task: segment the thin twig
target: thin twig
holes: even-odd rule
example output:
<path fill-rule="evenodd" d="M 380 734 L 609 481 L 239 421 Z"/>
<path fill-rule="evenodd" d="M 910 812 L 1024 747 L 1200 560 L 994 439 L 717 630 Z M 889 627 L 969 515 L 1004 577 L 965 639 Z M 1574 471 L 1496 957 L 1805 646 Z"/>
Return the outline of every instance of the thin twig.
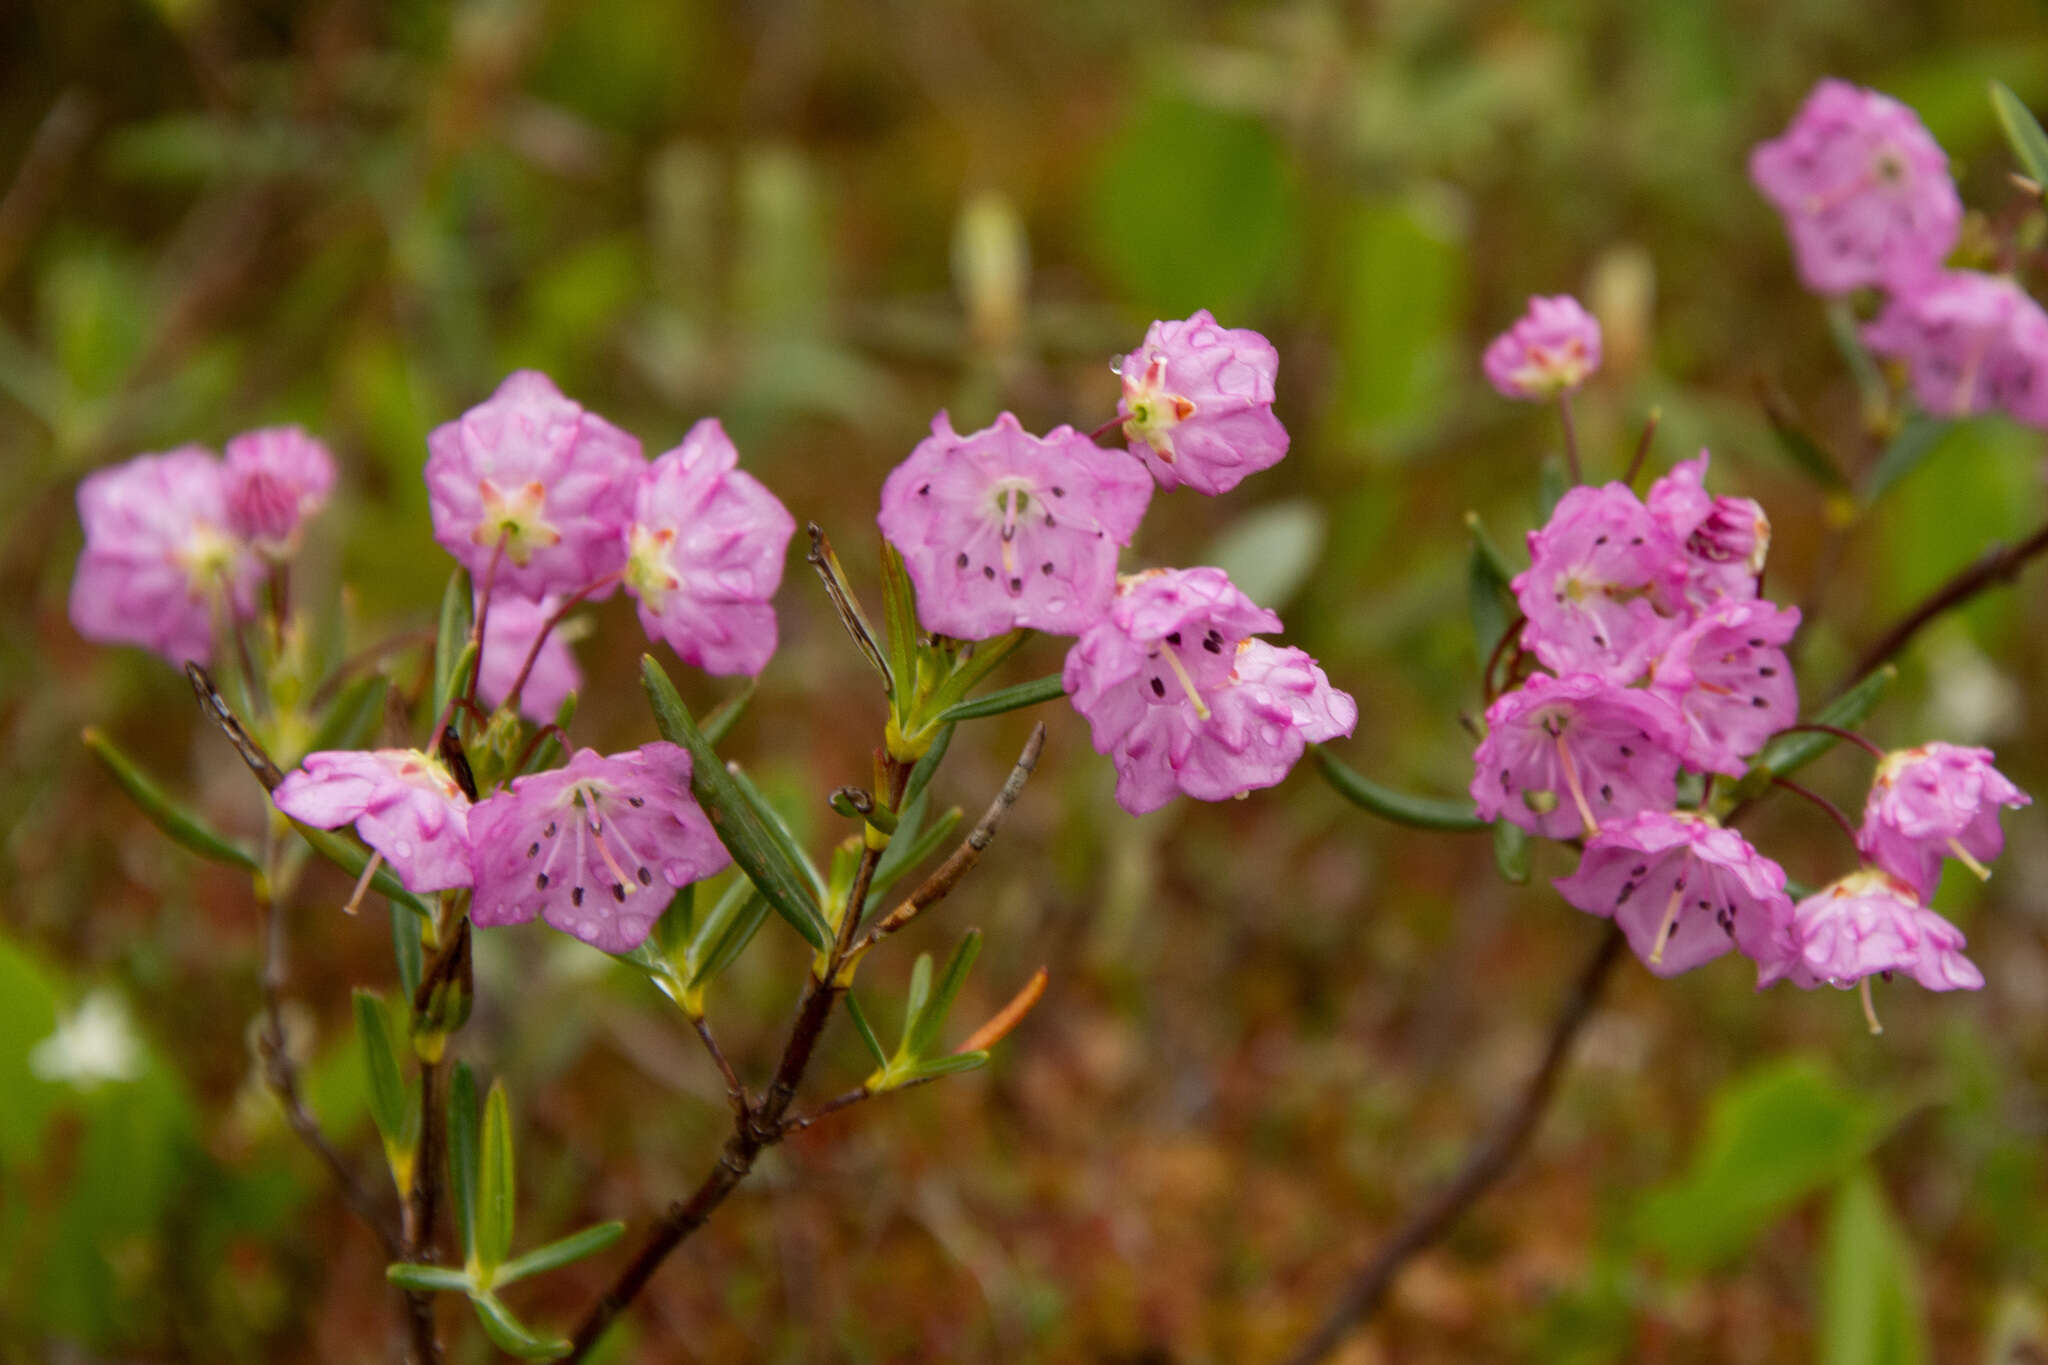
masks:
<path fill-rule="evenodd" d="M 803 1131 L 824 1118 L 841 1110 L 870 1098 L 876 1093 L 863 1086 L 842 1093 L 799 1116 L 787 1119 L 780 1125 L 779 1134 L 783 1136 Z M 922 1082 L 914 1081 L 897 1089 L 903 1089 Z M 930 1077 L 921 1080 L 937 1079 Z"/>
<path fill-rule="evenodd" d="M 1662 416 L 1661 407 L 1653 407 L 1648 414 L 1643 431 L 1634 450 L 1629 464 L 1621 482 L 1628 487 L 1633 488 L 1650 449 Z"/>
<path fill-rule="evenodd" d="M 2011 546 L 1995 546 L 1924 598 L 1868 648 L 1834 693 L 1838 696 L 1896 656 L 1927 625 L 1991 586 L 2014 579 L 2030 560 L 2048 551 L 2048 525 L 2044 525 L 2027 539 Z"/>
<path fill-rule="evenodd" d="M 1784 728 L 1780 733 L 1810 732 L 1830 735 L 1838 739 L 1854 744 L 1880 760 L 1886 756 L 1883 749 L 1867 737 L 1851 729 L 1820 722 L 1801 722 Z"/>
<path fill-rule="evenodd" d="M 512 685 L 501 705 L 504 709 L 517 710 L 521 695 L 545 643 L 567 615 L 594 593 L 610 586 L 622 577 L 620 571 L 603 575 L 578 589 L 560 603 L 544 622 L 530 645 Z"/>
<path fill-rule="evenodd" d="M 1381 1305 L 1396 1276 L 1411 1259 L 1443 1238 L 1467 1209 L 1509 1170 L 1528 1142 L 1547 1109 L 1576 1037 L 1592 1012 L 1626 939 L 1618 927 L 1609 925 L 1552 1025 L 1542 1060 L 1491 1135 L 1467 1159 L 1454 1179 L 1392 1234 L 1352 1280 L 1318 1329 L 1286 1359 L 1286 1365 L 1310 1365 L 1327 1357 L 1353 1328 L 1367 1321 Z"/>
<path fill-rule="evenodd" d="M 1854 844 L 1859 842 L 1857 829 L 1842 810 L 1833 802 L 1810 789 L 1788 778 L 1774 776 L 1771 780 L 1773 785 L 1784 789 L 1807 800 L 1826 813 Z"/>
<path fill-rule="evenodd" d="M 1557 397 L 1571 482 L 1576 487 L 1584 482 L 1575 426 L 1571 410 L 1569 392 L 1560 392 Z"/>
<path fill-rule="evenodd" d="M 707 1020 L 700 1016 L 692 1020 L 695 1030 L 725 1081 L 729 1101 L 736 1116 L 744 1118 L 750 1113 L 750 1103 L 743 1085 L 734 1067 L 712 1034 Z"/>

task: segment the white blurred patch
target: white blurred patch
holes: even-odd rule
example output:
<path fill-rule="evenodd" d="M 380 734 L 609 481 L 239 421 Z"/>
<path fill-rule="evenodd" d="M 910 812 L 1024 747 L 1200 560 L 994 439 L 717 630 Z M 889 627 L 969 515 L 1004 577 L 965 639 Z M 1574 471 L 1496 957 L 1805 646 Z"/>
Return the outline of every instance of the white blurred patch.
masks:
<path fill-rule="evenodd" d="M 60 1020 L 55 1032 L 35 1045 L 27 1057 L 31 1071 L 43 1080 L 89 1090 L 107 1081 L 131 1081 L 141 1074 L 143 1062 L 140 1043 L 129 1022 L 125 1007 L 113 991 L 102 989 L 89 993 L 74 1012 Z"/>
<path fill-rule="evenodd" d="M 1936 640 L 1931 641 L 1925 655 L 1930 676 L 1929 694 L 1922 717 L 1925 734 L 1959 744 L 1980 744 L 2017 732 L 2024 719 L 2024 697 L 2017 683 L 1972 642 L 1963 628 L 1944 629 Z"/>

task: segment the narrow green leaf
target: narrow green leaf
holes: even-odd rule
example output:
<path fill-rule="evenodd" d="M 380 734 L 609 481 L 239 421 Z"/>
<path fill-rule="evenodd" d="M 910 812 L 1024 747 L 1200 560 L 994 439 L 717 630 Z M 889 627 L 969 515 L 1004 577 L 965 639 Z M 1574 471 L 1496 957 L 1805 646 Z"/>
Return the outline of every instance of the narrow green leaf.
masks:
<path fill-rule="evenodd" d="M 912 1079 L 930 1079 L 970 1071 L 986 1065 L 990 1055 L 985 1049 L 972 1052 L 949 1054 L 919 1060 L 909 1073 Z"/>
<path fill-rule="evenodd" d="M 393 903 L 389 906 L 396 970 L 403 992 L 403 999 L 409 1001 L 415 998 L 424 964 L 420 922 L 412 911 Z"/>
<path fill-rule="evenodd" d="M 961 721 L 997 715 L 1035 705 L 1066 696 L 1062 676 L 1057 674 L 1005 688 L 949 706 L 937 718 L 939 724 L 954 724 Z"/>
<path fill-rule="evenodd" d="M 1465 523 L 1472 539 L 1474 552 L 1486 562 L 1491 577 L 1505 585 L 1514 577 L 1516 569 L 1487 529 L 1476 511 L 1468 511 L 1465 516 Z"/>
<path fill-rule="evenodd" d="M 874 1030 L 850 989 L 844 997 L 846 1008 L 856 1027 L 857 1031 L 873 1057 L 878 1067 L 887 1068 L 888 1059 Z"/>
<path fill-rule="evenodd" d="M 700 732 L 664 670 L 651 656 L 642 656 L 642 677 L 660 733 L 692 754 L 692 792 L 703 807 L 715 831 L 743 873 L 761 890 L 769 904 L 815 948 L 822 949 L 830 942 L 823 919 L 804 872 L 781 855 L 771 834 L 749 805 L 718 756 Z"/>
<path fill-rule="evenodd" d="M 794 833 L 781 813 L 738 764 L 727 764 L 727 770 L 737 791 L 750 806 L 782 856 L 791 865 L 801 870 L 809 882 L 815 899 L 823 900 L 827 894 L 827 881 L 799 844 Z"/>
<path fill-rule="evenodd" d="M 1788 776 L 1815 760 L 1839 742 L 1834 735 L 1803 731 L 1782 734 L 1768 742 L 1752 764 L 1751 775 L 1762 774 L 1765 781 L 1774 776 Z M 1896 666 L 1887 664 L 1874 672 L 1812 717 L 1812 721 L 1842 728 L 1852 728 L 1866 718 L 1898 676 Z M 1744 787 L 1750 784 L 1749 776 L 1744 778 Z"/>
<path fill-rule="evenodd" d="M 1027 629 L 1018 629 L 988 640 L 977 642 L 955 661 L 953 670 L 923 704 L 923 716 L 934 717 L 966 699 L 969 693 L 1028 641 L 1033 632 Z"/>
<path fill-rule="evenodd" d="M 203 857 L 254 871 L 260 866 L 253 854 L 220 834 L 196 814 L 178 802 L 129 759 L 98 729 L 90 726 L 83 731 L 84 743 L 128 796 L 158 828 L 172 840 Z"/>
<path fill-rule="evenodd" d="M 380 673 L 358 679 L 344 688 L 329 707 L 306 748 L 307 753 L 368 748 L 381 727 L 390 690 L 390 681 Z M 289 765 L 293 756 L 281 754 L 281 760 Z"/>
<path fill-rule="evenodd" d="M 596 1225 L 543 1246 L 504 1263 L 493 1278 L 493 1287 L 500 1287 L 534 1275 L 556 1269 L 605 1250 L 617 1242 L 623 1234 L 626 1225 L 619 1220 Z"/>
<path fill-rule="evenodd" d="M 733 911 L 720 917 L 716 912 L 726 904 L 723 900 L 708 921 L 697 942 L 704 945 L 700 954 L 694 944 L 691 953 L 692 964 L 687 984 L 691 990 L 699 989 L 729 967 L 745 949 L 765 921 L 770 909 L 768 902 L 751 883 L 742 878 L 737 880 L 728 895 L 735 898 Z"/>
<path fill-rule="evenodd" d="M 386 1275 L 388 1282 L 402 1289 L 419 1292 L 470 1291 L 473 1287 L 466 1273 L 459 1269 L 436 1265 L 412 1263 L 395 1263 L 387 1266 Z"/>
<path fill-rule="evenodd" d="M 678 965 L 682 963 L 688 950 L 698 931 L 696 904 L 698 883 L 688 883 L 676 890 L 641 947 L 667 963 Z M 735 879 L 735 885 L 744 885 L 743 879 Z"/>
<path fill-rule="evenodd" d="M 1822 1323 L 1819 1358 L 1822 1365 L 1925 1365 L 1931 1354 L 1917 1276 L 1908 1241 L 1889 1208 L 1882 1189 L 1867 1164 L 1844 1180 L 1837 1192 L 1829 1218 L 1821 1271 Z"/>
<path fill-rule="evenodd" d="M 900 1057 L 912 1056 L 910 1041 L 929 1002 L 933 975 L 933 962 L 930 953 L 920 953 L 915 961 L 905 1004 L 904 1023 L 898 1053 Z"/>
<path fill-rule="evenodd" d="M 954 727 L 949 724 L 939 727 L 924 755 L 915 764 L 907 781 L 904 796 L 905 806 L 913 802 L 924 792 L 943 761 L 954 733 Z"/>
<path fill-rule="evenodd" d="M 481 1292 L 472 1295 L 472 1302 L 486 1334 L 499 1349 L 520 1359 L 552 1359 L 567 1354 L 572 1344 L 567 1339 L 544 1337 L 534 1332 L 518 1320 L 504 1304 L 491 1293 Z"/>
<path fill-rule="evenodd" d="M 1915 470 L 1926 456 L 1938 448 L 1954 423 L 1925 417 L 1916 417 L 1905 424 L 1871 468 L 1864 482 L 1863 499 L 1866 505 L 1876 504 L 1892 486 Z"/>
<path fill-rule="evenodd" d="M 1515 885 L 1527 884 L 1531 873 L 1531 854 L 1529 837 L 1522 828 L 1505 819 L 1493 821 L 1493 848 L 1497 868 L 1504 879 Z"/>
<path fill-rule="evenodd" d="M 472 627 L 474 594 L 468 573 L 459 567 L 451 574 L 441 601 L 435 647 L 432 697 L 436 718 L 453 692 L 459 664 Z"/>
<path fill-rule="evenodd" d="M 888 650 L 895 684 L 892 690 L 892 701 L 899 719 L 907 719 L 911 693 L 915 687 L 919 638 L 914 591 L 900 553 L 884 538 L 881 542 L 881 568 Z"/>
<path fill-rule="evenodd" d="M 749 679 L 740 691 L 729 697 L 708 712 L 701 728 L 707 743 L 715 747 L 724 742 L 744 715 L 755 693 L 757 684 L 755 679 Z"/>
<path fill-rule="evenodd" d="M 509 1256 L 515 1218 L 516 1193 L 513 1142 L 510 1130 L 506 1092 L 501 1080 L 493 1082 L 485 1101 L 477 1192 L 475 1257 L 488 1275 Z"/>
<path fill-rule="evenodd" d="M 371 857 L 370 851 L 352 836 L 336 831 L 320 830 L 293 820 L 293 826 L 312 848 L 354 878 L 359 878 Z M 432 919 L 432 913 L 424 902 L 405 888 L 388 866 L 380 866 L 372 879 L 372 888 L 388 898 L 393 905 L 402 907 L 424 919 Z"/>
<path fill-rule="evenodd" d="M 2033 114 L 2012 90 L 2001 82 L 1993 80 L 1990 85 L 1990 97 L 2008 141 L 2026 176 L 2039 186 L 2048 186 L 2048 135 Z"/>
<path fill-rule="evenodd" d="M 358 1034 L 369 1085 L 369 1098 L 373 1122 L 386 1144 L 395 1144 L 401 1139 L 406 1121 L 407 1097 L 406 1085 L 382 1001 L 375 993 L 359 988 L 352 993 Z"/>
<path fill-rule="evenodd" d="M 1481 819 L 1469 802 L 1415 796 L 1390 789 L 1360 774 L 1320 746 L 1309 746 L 1325 778 L 1335 790 L 1365 810 L 1401 825 L 1450 832 L 1475 832 L 1489 829 L 1489 822 Z"/>
<path fill-rule="evenodd" d="M 1512 599 L 1506 578 L 1502 577 L 1491 559 L 1475 544 L 1468 561 L 1467 598 L 1478 667 L 1483 668 L 1492 657 L 1494 649 L 1509 626 Z"/>
<path fill-rule="evenodd" d="M 1835 491 L 1845 491 L 1848 483 L 1833 458 L 1774 401 L 1766 395 L 1765 414 L 1780 448 L 1797 468 L 1822 487 Z"/>
<path fill-rule="evenodd" d="M 911 1026 L 906 1044 L 912 1056 L 923 1058 L 932 1051 L 954 1003 L 980 950 L 982 935 L 978 929 L 970 929 L 952 954 L 932 996 Z"/>
<path fill-rule="evenodd" d="M 436 691 L 433 714 L 429 719 L 430 724 L 438 721 L 441 715 L 445 714 L 451 698 L 465 686 L 479 651 L 479 646 L 473 643 L 464 646 L 456 657 L 447 683 L 451 690 L 445 693 Z"/>
<path fill-rule="evenodd" d="M 892 840 L 877 866 L 862 915 L 872 914 L 882 903 L 889 892 L 902 877 L 919 866 L 951 841 L 963 819 L 963 811 L 958 807 L 952 807 L 929 828 L 924 830 L 913 840 L 906 840 L 900 836 Z"/>
<path fill-rule="evenodd" d="M 474 1076 L 467 1063 L 457 1062 L 452 1069 L 447 1105 L 449 1178 L 457 1228 L 465 1260 L 474 1255 L 477 1242 L 478 1177 L 479 1159 L 478 1110 Z"/>

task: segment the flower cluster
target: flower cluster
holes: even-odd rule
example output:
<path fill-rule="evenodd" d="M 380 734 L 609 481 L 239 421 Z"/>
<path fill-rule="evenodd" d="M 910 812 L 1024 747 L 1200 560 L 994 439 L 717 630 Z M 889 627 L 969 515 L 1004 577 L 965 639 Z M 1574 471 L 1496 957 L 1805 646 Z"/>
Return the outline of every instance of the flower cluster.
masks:
<path fill-rule="evenodd" d="M 1307 654 L 1252 638 L 1281 629 L 1278 616 L 1252 603 L 1219 569 L 1152 570 L 1119 579 L 1118 552 L 1131 543 L 1156 487 L 1218 494 L 1285 456 L 1289 438 L 1272 410 L 1278 361 L 1273 345 L 1254 331 L 1223 328 L 1204 310 L 1183 321 L 1155 321 L 1140 346 L 1117 364 L 1124 391 L 1117 410 L 1128 451 L 1107 450 L 1067 426 L 1036 437 L 1007 412 L 986 429 L 962 437 L 945 414 L 885 483 L 878 522 L 916 588 L 920 623 L 935 634 L 974 641 L 1025 628 L 1078 637 L 1067 656 L 1062 685 L 1090 724 L 1094 745 L 1117 766 L 1117 800 L 1135 814 L 1160 808 L 1177 793 L 1217 801 L 1278 783 L 1309 744 L 1351 733 L 1357 709 Z"/>
<path fill-rule="evenodd" d="M 2048 314 L 2008 277 L 1944 266 L 1958 239 L 1962 208 L 1943 152 L 1909 107 L 1881 94 L 1830 78 L 1816 86 L 1785 133 L 1753 149 L 1750 178 L 1784 216 L 1802 280 L 1817 293 L 1837 295 L 1868 287 L 1885 292 L 1884 309 L 1862 332 L 1871 350 L 1905 365 L 1918 403 L 1933 416 L 1964 416 L 1997 410 L 2032 426 L 2048 428 Z"/>

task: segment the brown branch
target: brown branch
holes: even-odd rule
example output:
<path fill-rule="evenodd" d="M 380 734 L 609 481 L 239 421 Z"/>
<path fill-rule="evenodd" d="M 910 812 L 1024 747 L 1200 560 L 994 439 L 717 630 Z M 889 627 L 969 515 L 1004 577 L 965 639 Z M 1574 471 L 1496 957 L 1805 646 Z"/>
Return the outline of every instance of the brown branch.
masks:
<path fill-rule="evenodd" d="M 408 1262 L 433 1263 L 437 1258 L 434 1244 L 440 1170 L 445 1159 L 446 1059 L 421 1064 L 421 1130 L 411 1198 L 403 1210 L 403 1259 Z M 441 1359 L 431 1293 L 407 1294 L 408 1317 L 413 1365 L 437 1365 Z"/>
<path fill-rule="evenodd" d="M 1834 693 L 1838 696 L 1897 655 L 1926 626 L 1989 587 L 2014 580 L 2031 559 L 2048 551 L 2048 525 L 2044 525 L 2027 539 L 2011 546 L 1995 546 L 1923 599 L 1868 648 Z"/>
<path fill-rule="evenodd" d="M 1310 1365 L 1327 1357 L 1353 1328 L 1369 1320 L 1383 1302 L 1395 1278 L 1410 1260 L 1446 1236 L 1462 1214 L 1508 1171 L 1527 1144 L 1548 1107 L 1576 1037 L 1596 1005 L 1606 979 L 1620 955 L 1625 939 L 1620 929 L 1610 923 L 1552 1025 L 1544 1055 L 1514 1103 L 1483 1144 L 1470 1154 L 1454 1179 L 1395 1231 L 1353 1278 L 1319 1327 L 1286 1360 L 1286 1365 Z"/>
<path fill-rule="evenodd" d="M 706 1020 L 700 1016 L 692 1020 L 696 1031 L 723 1078 L 727 1088 L 728 1100 L 736 1116 L 744 1119 L 750 1111 L 750 1103 L 744 1087 L 735 1069 L 714 1037 Z"/>

